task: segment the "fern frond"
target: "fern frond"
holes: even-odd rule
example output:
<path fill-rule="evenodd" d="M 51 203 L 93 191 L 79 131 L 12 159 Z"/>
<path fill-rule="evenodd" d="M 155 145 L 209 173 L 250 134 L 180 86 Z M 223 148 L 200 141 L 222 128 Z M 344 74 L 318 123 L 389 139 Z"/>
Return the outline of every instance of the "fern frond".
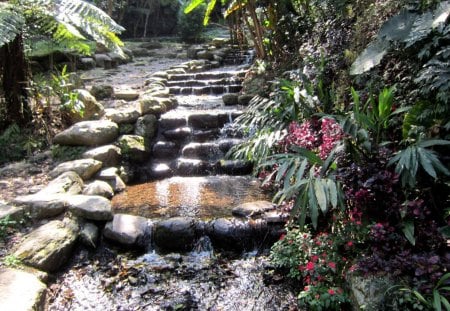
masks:
<path fill-rule="evenodd" d="M 14 40 L 14 39 L 23 29 L 25 22 L 24 17 L 10 5 L 7 3 L 0 3 L 0 47 Z"/>

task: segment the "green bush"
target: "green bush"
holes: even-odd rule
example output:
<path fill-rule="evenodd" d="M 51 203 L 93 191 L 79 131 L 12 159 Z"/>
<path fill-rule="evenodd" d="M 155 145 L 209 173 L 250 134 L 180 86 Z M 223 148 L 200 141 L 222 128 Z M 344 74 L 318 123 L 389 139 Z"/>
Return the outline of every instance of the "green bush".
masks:
<path fill-rule="evenodd" d="M 184 13 L 185 5 L 180 8 L 178 15 L 178 33 L 182 41 L 189 42 L 197 42 L 201 40 L 201 38 L 203 27 L 203 20 L 206 9 L 206 5 L 204 4 L 187 14 Z"/>

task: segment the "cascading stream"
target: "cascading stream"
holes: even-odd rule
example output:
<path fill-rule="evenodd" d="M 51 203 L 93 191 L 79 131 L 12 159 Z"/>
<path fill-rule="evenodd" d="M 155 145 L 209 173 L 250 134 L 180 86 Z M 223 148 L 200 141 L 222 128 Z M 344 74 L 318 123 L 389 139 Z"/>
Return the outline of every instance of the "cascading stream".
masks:
<path fill-rule="evenodd" d="M 244 72 L 241 63 L 253 57 L 243 53 L 237 53 L 225 59 L 223 63 L 232 65 L 212 71 L 170 75 L 167 84 L 171 94 L 176 95 L 179 107 L 160 116 L 158 134 L 152 145 L 152 157 L 149 163 L 139 170 L 149 182 L 127 187 L 126 191 L 114 197 L 113 204 L 114 213 L 123 213 L 146 217 L 154 223 L 151 238 L 146 253 L 138 256 L 117 251 L 105 241 L 94 253 L 82 248 L 68 270 L 59 275 L 51 289 L 47 303 L 47 310 L 263 310 L 292 310 L 296 300 L 288 285 L 276 281 L 266 257 L 256 255 L 267 248 L 274 237 L 278 237 L 282 223 L 278 214 L 270 221 L 270 217 L 253 219 L 253 212 L 242 218 L 235 218 L 233 208 L 243 203 L 271 199 L 259 188 L 259 182 L 248 174 L 253 170 L 250 164 L 240 161 L 223 160 L 225 152 L 243 140 L 239 134 L 229 129 L 229 125 L 246 107 L 237 105 L 226 106 L 221 97 L 226 92 L 240 92 Z"/>

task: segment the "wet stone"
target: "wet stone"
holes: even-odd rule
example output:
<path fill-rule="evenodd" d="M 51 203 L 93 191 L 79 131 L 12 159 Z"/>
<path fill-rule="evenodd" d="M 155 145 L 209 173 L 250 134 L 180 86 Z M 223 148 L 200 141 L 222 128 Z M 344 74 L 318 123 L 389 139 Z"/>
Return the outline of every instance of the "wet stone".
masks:
<path fill-rule="evenodd" d="M 126 246 L 133 246 L 133 245 L 142 247 L 149 246 L 150 240 L 151 225 L 148 219 L 143 217 L 124 214 L 115 214 L 113 220 L 107 223 L 103 233 L 105 237 Z"/>
<path fill-rule="evenodd" d="M 180 127 L 180 128 L 168 130 L 164 131 L 163 134 L 167 139 L 178 140 L 183 140 L 191 136 L 192 134 L 192 129 L 189 127 Z"/>
<path fill-rule="evenodd" d="M 253 170 L 253 166 L 251 162 L 242 160 L 221 160 L 219 163 L 219 169 L 223 174 L 234 175 L 247 175 L 251 174 Z"/>
<path fill-rule="evenodd" d="M 225 138 L 227 139 L 222 139 L 218 141 L 218 145 L 220 150 L 225 153 L 227 152 L 233 147 L 243 142 L 243 140 L 242 139 L 230 138 Z"/>
<path fill-rule="evenodd" d="M 260 215 L 268 211 L 276 209 L 273 203 L 268 201 L 253 201 L 255 202 L 251 202 L 243 203 L 235 207 L 232 211 L 233 215 L 244 217 L 252 217 Z"/>
<path fill-rule="evenodd" d="M 174 142 L 164 141 L 158 141 L 153 147 L 153 156 L 156 158 L 172 159 L 177 157 L 179 153 L 179 148 Z"/>
<path fill-rule="evenodd" d="M 214 164 L 207 161 L 197 159 L 193 159 L 179 158 L 176 162 L 176 173 L 181 176 L 202 176 L 210 174 L 214 171 Z"/>
<path fill-rule="evenodd" d="M 158 248 L 168 251 L 187 251 L 191 250 L 198 235 L 197 230 L 197 221 L 192 218 L 184 217 L 177 217 L 160 221 L 154 225 L 154 241 Z"/>
<path fill-rule="evenodd" d="M 200 129 L 211 128 L 215 128 L 219 127 L 219 123 L 218 116 L 216 113 L 198 113 L 194 114 L 191 114 L 188 118 L 188 124 L 195 128 Z"/>
<path fill-rule="evenodd" d="M 216 143 L 207 142 L 205 143 L 190 143 L 185 146 L 182 150 L 182 156 L 186 158 L 190 158 L 203 159 L 207 160 L 210 159 L 217 159 L 223 156 L 223 154 Z"/>
<path fill-rule="evenodd" d="M 193 131 L 192 137 L 193 141 L 200 142 L 204 142 L 208 140 L 212 140 L 218 137 L 220 133 L 219 129 L 212 129 L 208 130 L 197 130 Z"/>

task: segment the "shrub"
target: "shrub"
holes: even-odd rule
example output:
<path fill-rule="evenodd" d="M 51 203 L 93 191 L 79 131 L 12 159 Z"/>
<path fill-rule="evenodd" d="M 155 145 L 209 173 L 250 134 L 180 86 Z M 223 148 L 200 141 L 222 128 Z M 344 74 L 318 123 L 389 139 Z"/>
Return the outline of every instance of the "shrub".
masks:
<path fill-rule="evenodd" d="M 206 4 L 203 4 L 194 10 L 187 14 L 184 13 L 184 9 L 186 8 L 187 4 L 186 4 L 180 8 L 178 15 L 178 33 L 182 40 L 186 42 L 196 42 L 200 41 L 202 33 L 203 27 L 203 20 L 206 9 Z"/>

